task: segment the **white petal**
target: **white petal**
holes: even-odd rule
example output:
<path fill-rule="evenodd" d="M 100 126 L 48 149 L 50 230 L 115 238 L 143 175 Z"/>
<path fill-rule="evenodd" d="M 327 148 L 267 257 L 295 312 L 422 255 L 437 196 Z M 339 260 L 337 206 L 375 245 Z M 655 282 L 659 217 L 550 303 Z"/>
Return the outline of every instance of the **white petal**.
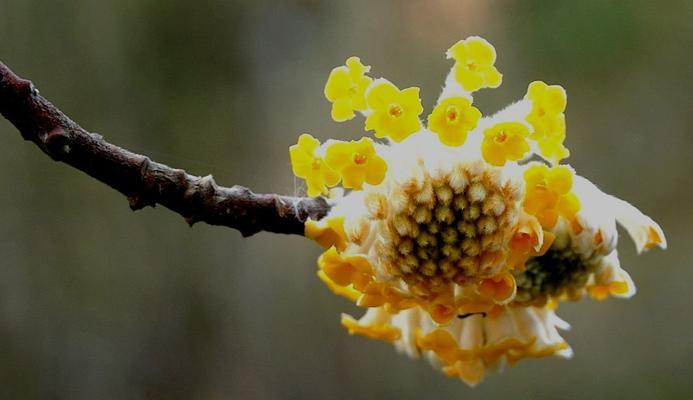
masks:
<path fill-rule="evenodd" d="M 638 253 L 648 250 L 656 245 L 663 249 L 667 247 L 666 239 L 660 226 L 649 217 L 644 214 L 631 204 L 615 197 L 607 195 L 612 206 L 616 219 L 627 231 L 635 243 Z"/>

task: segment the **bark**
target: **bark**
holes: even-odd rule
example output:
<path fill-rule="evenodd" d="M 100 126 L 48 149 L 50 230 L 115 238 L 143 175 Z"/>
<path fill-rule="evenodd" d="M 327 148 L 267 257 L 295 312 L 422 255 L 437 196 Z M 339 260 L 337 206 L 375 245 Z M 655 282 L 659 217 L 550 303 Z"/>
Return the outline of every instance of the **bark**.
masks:
<path fill-rule="evenodd" d="M 244 237 L 263 231 L 278 233 L 303 235 L 305 219 L 310 218 L 318 220 L 328 213 L 330 206 L 324 198 L 293 197 L 274 194 L 257 194 L 242 186 L 225 187 L 217 185 L 211 175 L 199 177 L 154 161 L 143 155 L 136 154 L 105 141 L 100 135 L 87 132 L 39 94 L 32 82 L 20 78 L 0 61 L 0 113 L 18 129 L 24 139 L 32 142 L 54 160 L 67 164 L 106 184 L 126 196 L 133 211 L 159 204 L 183 216 L 190 225 L 201 222 L 238 229 Z"/>

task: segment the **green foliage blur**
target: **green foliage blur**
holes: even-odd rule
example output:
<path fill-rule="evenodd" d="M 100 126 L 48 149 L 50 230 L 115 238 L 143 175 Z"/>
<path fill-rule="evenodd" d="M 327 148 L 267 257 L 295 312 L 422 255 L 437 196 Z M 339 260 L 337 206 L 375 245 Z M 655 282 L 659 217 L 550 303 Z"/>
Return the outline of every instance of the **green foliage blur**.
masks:
<path fill-rule="evenodd" d="M 84 127 L 124 147 L 197 174 L 213 174 L 221 185 L 243 184 L 260 192 L 301 193 L 301 185 L 290 174 L 287 149 L 304 130 L 320 138 L 357 138 L 364 134 L 360 119 L 341 124 L 331 122 L 322 89 L 329 70 L 354 54 L 373 67 L 373 76 L 384 76 L 401 86 L 420 85 L 425 108 L 430 112 L 450 65 L 443 53 L 453 42 L 470 35 L 482 35 L 496 46 L 504 82 L 500 89 L 480 92 L 475 101 L 486 115 L 523 96 L 530 80 L 562 84 L 568 91 L 567 126 L 571 165 L 606 191 L 632 202 L 663 225 L 671 248 L 637 257 L 625 235 L 620 246 L 623 263 L 640 289 L 632 300 L 585 301 L 563 306 L 558 313 L 574 325 L 565 335 L 577 354 L 573 360 L 530 360 L 491 377 L 473 391 L 421 362 L 397 354 L 390 345 L 348 336 L 339 325 L 340 312 L 361 313 L 329 292 L 314 276 L 319 248 L 302 238 L 263 234 L 244 240 L 235 230 L 199 225 L 191 229 L 181 218 L 160 207 L 132 213 L 122 196 L 79 172 L 50 160 L 20 136 L 6 120 L 0 120 L 0 324 L 0 399 L 503 399 L 686 399 L 693 393 L 692 257 L 693 226 L 693 147 L 692 78 L 693 4 L 689 0 L 432 1 L 188 0 L 0 0 L 0 59 L 24 77 L 31 78 L 43 94 Z"/>

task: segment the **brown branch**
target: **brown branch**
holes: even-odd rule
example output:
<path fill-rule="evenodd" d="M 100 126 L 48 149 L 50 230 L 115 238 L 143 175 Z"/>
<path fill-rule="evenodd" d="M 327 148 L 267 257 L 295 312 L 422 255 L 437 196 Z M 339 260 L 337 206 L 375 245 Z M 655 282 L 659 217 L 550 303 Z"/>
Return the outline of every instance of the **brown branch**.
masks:
<path fill-rule="evenodd" d="M 227 226 L 239 230 L 243 236 L 249 236 L 261 231 L 303 235 L 306 218 L 321 219 L 331 208 L 325 199 L 281 196 L 276 194 L 256 194 L 244 187 L 236 186 L 229 188 L 217 185 L 211 175 L 203 177 L 193 176 L 180 169 L 175 169 L 106 142 L 100 135 L 87 132 L 39 94 L 32 83 L 17 76 L 0 61 L 0 113 L 18 129 L 25 140 L 31 141 L 54 160 L 63 162 L 95 178 L 125 195 L 128 199 L 132 211 L 159 204 L 183 216 L 190 225 L 200 221 L 213 225 Z"/>

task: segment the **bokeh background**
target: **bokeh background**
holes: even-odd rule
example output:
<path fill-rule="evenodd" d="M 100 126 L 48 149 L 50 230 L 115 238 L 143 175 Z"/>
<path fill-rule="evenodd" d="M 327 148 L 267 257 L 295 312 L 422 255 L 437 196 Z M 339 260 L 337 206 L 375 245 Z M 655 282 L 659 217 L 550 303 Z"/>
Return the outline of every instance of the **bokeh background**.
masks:
<path fill-rule="evenodd" d="M 637 257 L 629 240 L 621 241 L 622 262 L 638 284 L 639 294 L 629 301 L 584 302 L 563 306 L 559 314 L 574 325 L 565 335 L 577 353 L 573 360 L 548 359 L 523 362 L 472 390 L 419 362 L 398 355 L 389 344 L 348 336 L 339 325 L 340 312 L 360 313 L 346 301 L 331 294 L 314 276 L 319 248 L 302 238 L 264 234 L 245 239 L 230 229 L 198 225 L 192 228 L 164 207 L 132 213 L 121 195 L 69 167 L 54 162 L 24 141 L 6 120 L 0 120 L 0 353 L 0 399 L 402 399 L 439 398 L 653 399 L 688 398 L 693 391 L 693 312 L 693 245 L 693 139 L 692 78 L 693 4 L 689 0 L 581 1 L 376 1 L 74 0 L 0 0 L 0 60 L 34 81 L 44 94 L 83 126 L 117 144 L 197 174 L 213 174 L 221 185 L 243 184 L 259 192 L 300 193 L 301 188 L 290 173 L 287 149 L 304 130 L 320 138 L 356 138 L 363 135 L 361 121 L 333 124 L 322 91 L 329 70 L 354 54 L 373 66 L 373 76 L 385 76 L 402 87 L 420 85 L 425 108 L 430 112 L 450 64 L 443 53 L 456 40 L 478 33 L 497 46 L 503 87 L 476 95 L 476 104 L 487 114 L 524 95 L 527 83 L 536 79 L 562 84 L 569 92 L 567 144 L 574 153 L 569 162 L 606 191 L 629 200 L 662 224 L 671 248 Z"/>

